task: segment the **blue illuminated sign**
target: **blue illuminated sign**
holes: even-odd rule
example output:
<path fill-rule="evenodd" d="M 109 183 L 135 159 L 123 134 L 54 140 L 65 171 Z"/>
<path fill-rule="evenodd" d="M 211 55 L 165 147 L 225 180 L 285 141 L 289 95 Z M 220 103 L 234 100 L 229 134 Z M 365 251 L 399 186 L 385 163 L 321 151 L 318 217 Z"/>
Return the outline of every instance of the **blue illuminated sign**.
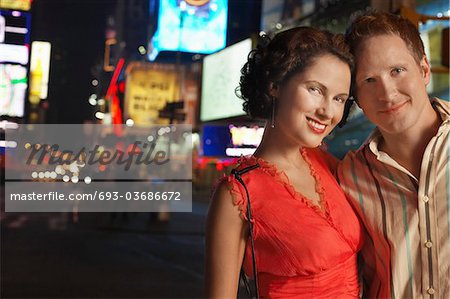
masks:
<path fill-rule="evenodd" d="M 154 60 L 160 51 L 177 51 L 207 54 L 212 53 L 224 48 L 226 44 L 226 36 L 228 5 L 227 0 L 164 0 L 160 0 L 159 11 L 158 28 L 150 42 L 149 47 L 149 59 Z"/>

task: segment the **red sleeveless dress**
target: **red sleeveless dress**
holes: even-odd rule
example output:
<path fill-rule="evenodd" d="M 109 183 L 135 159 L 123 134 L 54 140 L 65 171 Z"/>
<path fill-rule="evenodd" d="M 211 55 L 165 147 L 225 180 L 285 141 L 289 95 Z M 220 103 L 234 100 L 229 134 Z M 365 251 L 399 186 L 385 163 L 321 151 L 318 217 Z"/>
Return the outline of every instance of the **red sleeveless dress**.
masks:
<path fill-rule="evenodd" d="M 240 159 L 237 168 L 241 169 L 258 163 L 260 167 L 243 174 L 242 177 L 249 191 L 254 225 L 255 252 L 259 282 L 260 294 L 261 298 L 359 298 L 359 289 L 357 263 L 357 253 L 362 245 L 362 233 L 359 221 L 331 172 L 327 163 L 327 154 L 318 149 L 302 149 L 301 153 L 310 167 L 310 171 L 316 181 L 316 190 L 321 198 L 321 207 L 313 204 L 293 188 L 284 172 L 278 171 L 274 165 L 260 158 L 244 157 Z M 246 218 L 247 201 L 243 187 L 231 175 L 227 177 L 234 203 L 240 207 L 242 217 Z M 253 275 L 250 241 L 247 243 L 244 259 L 244 270 L 249 276 Z"/>

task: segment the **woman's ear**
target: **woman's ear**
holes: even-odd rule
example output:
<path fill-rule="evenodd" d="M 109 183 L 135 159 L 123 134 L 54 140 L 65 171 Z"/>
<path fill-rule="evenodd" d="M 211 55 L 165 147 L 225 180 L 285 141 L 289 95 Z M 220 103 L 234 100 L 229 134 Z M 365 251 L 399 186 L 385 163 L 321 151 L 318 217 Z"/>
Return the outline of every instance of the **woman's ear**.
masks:
<path fill-rule="evenodd" d="M 278 85 L 272 82 L 271 82 L 269 86 L 269 92 L 272 97 L 278 98 L 279 96 L 279 90 Z"/>

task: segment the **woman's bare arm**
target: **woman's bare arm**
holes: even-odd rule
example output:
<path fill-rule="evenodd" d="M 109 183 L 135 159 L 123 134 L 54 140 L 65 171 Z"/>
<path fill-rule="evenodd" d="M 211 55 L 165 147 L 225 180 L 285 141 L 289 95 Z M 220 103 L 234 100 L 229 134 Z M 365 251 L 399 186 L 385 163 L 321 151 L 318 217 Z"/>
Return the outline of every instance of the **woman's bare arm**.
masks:
<path fill-rule="evenodd" d="M 248 226 L 240 216 L 239 207 L 233 204 L 233 200 L 225 181 L 218 186 L 213 196 L 206 223 L 206 256 L 205 289 L 207 298 L 236 298 L 238 289 L 239 279 L 239 275 L 242 263 L 245 248 Z"/>

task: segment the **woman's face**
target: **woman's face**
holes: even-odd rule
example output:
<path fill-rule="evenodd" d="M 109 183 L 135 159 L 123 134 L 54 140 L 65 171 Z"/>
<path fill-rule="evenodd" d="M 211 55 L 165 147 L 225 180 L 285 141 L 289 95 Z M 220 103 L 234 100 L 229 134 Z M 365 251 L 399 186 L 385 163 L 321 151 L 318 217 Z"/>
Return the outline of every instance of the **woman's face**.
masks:
<path fill-rule="evenodd" d="M 335 56 L 330 54 L 325 54 L 314 59 L 311 65 L 301 72 L 295 75 L 286 83 L 272 90 L 272 95 L 276 96 L 276 105 L 277 109 L 275 119 L 275 129 L 280 131 L 287 138 L 303 147 L 317 147 L 341 120 L 346 102 L 348 100 L 351 80 L 351 74 L 349 66 L 344 62 Z"/>

